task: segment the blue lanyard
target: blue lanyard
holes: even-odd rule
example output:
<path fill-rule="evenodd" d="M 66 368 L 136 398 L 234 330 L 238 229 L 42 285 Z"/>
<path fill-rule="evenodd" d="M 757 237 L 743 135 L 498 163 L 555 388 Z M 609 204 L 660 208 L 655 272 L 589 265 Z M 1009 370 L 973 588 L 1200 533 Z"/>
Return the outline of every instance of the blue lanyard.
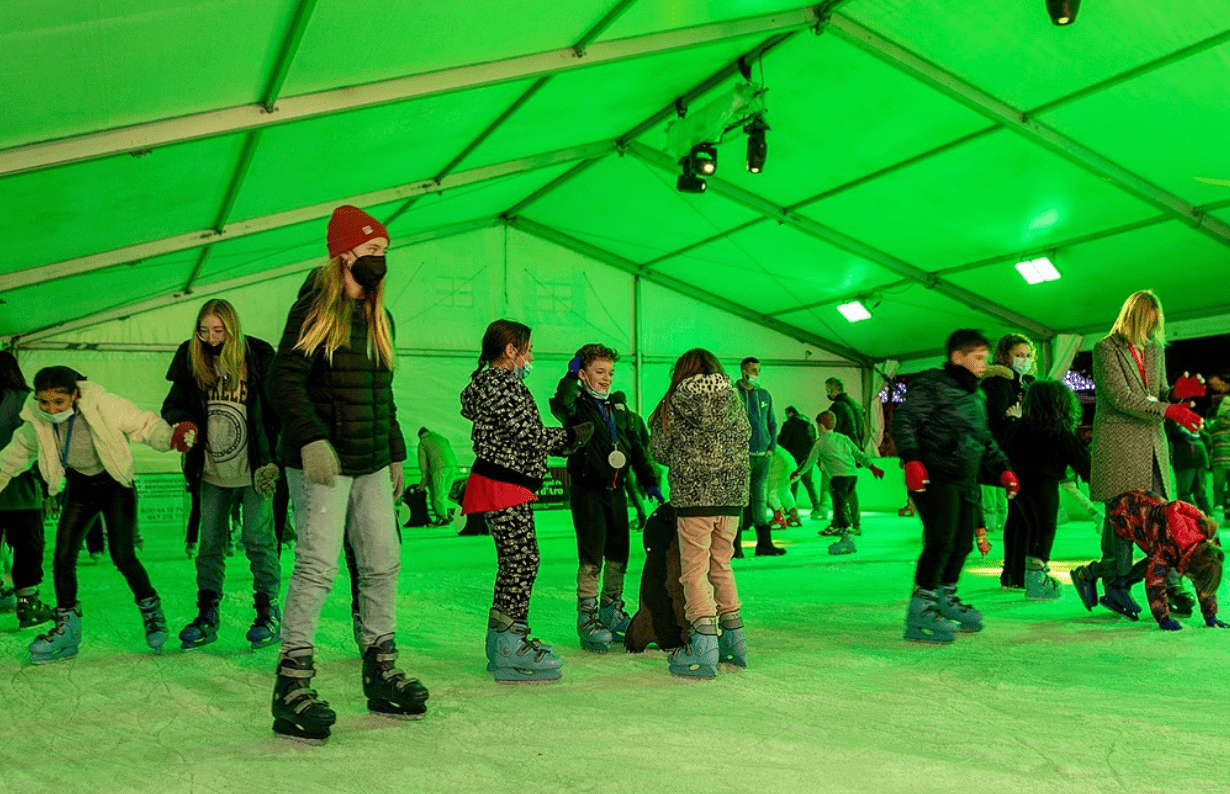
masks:
<path fill-rule="evenodd" d="M 593 400 L 606 420 L 610 434 L 613 446 L 617 449 L 618 445 L 616 425 L 613 414 L 613 411 L 609 413 L 598 398 L 590 396 Z"/>
<path fill-rule="evenodd" d="M 62 449 L 61 462 L 64 469 L 68 469 L 68 458 L 72 435 L 76 414 L 68 418 L 67 426 L 68 425 L 65 441 Z"/>

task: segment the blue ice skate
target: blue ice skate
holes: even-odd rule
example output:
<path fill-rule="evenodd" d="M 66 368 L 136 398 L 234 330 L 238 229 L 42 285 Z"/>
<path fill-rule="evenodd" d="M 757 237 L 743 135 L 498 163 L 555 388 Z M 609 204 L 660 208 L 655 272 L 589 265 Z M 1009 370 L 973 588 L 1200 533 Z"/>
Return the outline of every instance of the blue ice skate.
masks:
<path fill-rule="evenodd" d="M 280 625 L 280 609 L 275 600 L 262 593 L 257 593 L 254 597 L 256 616 L 254 622 L 247 632 L 246 637 L 253 650 L 264 648 L 281 642 Z"/>
<path fill-rule="evenodd" d="M 746 669 L 747 665 L 747 651 L 740 611 L 736 611 L 722 614 L 719 619 L 720 631 L 718 647 L 719 664 L 727 666 L 728 670 L 735 671 Z"/>
<path fill-rule="evenodd" d="M 1039 568 L 1027 568 L 1025 572 L 1025 599 L 1035 601 L 1051 601 L 1059 599 L 1062 594 L 1062 586 L 1056 579 L 1049 574 L 1049 570 L 1044 565 Z"/>
<path fill-rule="evenodd" d="M 1138 621 L 1141 608 L 1131 597 L 1129 587 L 1121 577 L 1105 586 L 1105 595 L 1098 601 L 1102 606 L 1132 621 Z"/>
<path fill-rule="evenodd" d="M 842 555 L 851 554 L 857 552 L 857 548 L 852 539 L 850 532 L 842 533 L 840 540 L 828 546 L 828 553 L 831 555 Z"/>
<path fill-rule="evenodd" d="M 905 627 L 904 638 L 911 640 L 938 643 L 950 643 L 955 639 L 956 625 L 942 617 L 938 609 L 936 592 L 916 588 L 908 606 Z"/>
<path fill-rule="evenodd" d="M 217 632 L 220 619 L 219 608 L 221 595 L 213 591 L 204 590 L 198 592 L 198 616 L 180 631 L 178 637 L 181 643 L 181 649 L 193 649 L 212 643 L 217 639 Z"/>
<path fill-rule="evenodd" d="M 160 598 L 155 595 L 137 602 L 142 618 L 147 645 L 157 654 L 161 654 L 169 633 L 165 616 L 161 607 Z"/>
<path fill-rule="evenodd" d="M 29 646 L 32 663 L 39 664 L 72 658 L 77 654 L 82 636 L 80 604 L 70 609 L 55 609 L 55 626 L 45 634 L 38 636 Z"/>
<path fill-rule="evenodd" d="M 716 677 L 719 659 L 716 617 L 709 616 L 696 619 L 693 623 L 688 644 L 683 647 L 672 650 L 669 655 L 669 670 L 672 674 L 683 677 L 710 679 Z"/>
<path fill-rule="evenodd" d="M 1070 575 L 1073 586 L 1082 603 L 1088 611 L 1092 611 L 1093 607 L 1099 602 L 1097 591 L 1097 578 L 1092 569 L 1093 562 L 1085 566 L 1078 566 L 1071 571 Z"/>
<path fill-rule="evenodd" d="M 553 654 L 549 646 L 545 646 L 536 639 L 529 638 L 529 627 L 523 622 L 513 620 L 496 612 L 499 625 L 496 627 L 490 667 L 496 681 L 506 683 L 531 683 L 557 681 L 562 677 L 562 661 Z"/>
<path fill-rule="evenodd" d="M 937 607 L 941 616 L 956 623 L 957 629 L 962 632 L 977 632 L 982 630 L 982 614 L 976 609 L 962 602 L 956 594 L 956 585 L 943 585 L 938 593 L 937 602 Z"/>
<path fill-rule="evenodd" d="M 611 634 L 613 643 L 623 644 L 624 636 L 631 622 L 631 618 L 625 610 L 625 604 L 619 592 L 611 596 L 603 596 L 604 605 L 600 607 L 598 614 L 599 623 Z"/>
<path fill-rule="evenodd" d="M 605 653 L 609 651 L 613 638 L 612 633 L 604 627 L 599 620 L 597 598 L 578 598 L 577 630 L 581 648 L 587 651 L 598 653 Z"/>

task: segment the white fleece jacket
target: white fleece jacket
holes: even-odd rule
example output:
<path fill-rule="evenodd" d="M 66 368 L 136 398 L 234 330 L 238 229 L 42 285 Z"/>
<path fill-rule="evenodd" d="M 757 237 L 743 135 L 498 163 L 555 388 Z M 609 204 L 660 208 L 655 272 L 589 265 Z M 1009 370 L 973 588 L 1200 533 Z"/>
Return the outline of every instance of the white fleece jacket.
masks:
<path fill-rule="evenodd" d="M 118 482 L 126 487 L 131 487 L 134 479 L 134 462 L 129 443 L 133 441 L 143 443 L 158 451 L 167 451 L 171 449 L 172 428 L 155 413 L 141 409 L 128 400 L 108 392 L 100 386 L 88 381 L 79 381 L 80 396 L 74 409 L 83 415 L 88 425 L 96 452 L 106 471 Z M 26 471 L 37 461 L 40 472 L 52 496 L 62 490 L 65 473 L 52 424 L 41 415 L 35 394 L 31 393 L 21 411 L 21 416 L 25 421 L 14 433 L 11 441 L 0 453 L 0 489 L 7 484 L 9 479 Z"/>

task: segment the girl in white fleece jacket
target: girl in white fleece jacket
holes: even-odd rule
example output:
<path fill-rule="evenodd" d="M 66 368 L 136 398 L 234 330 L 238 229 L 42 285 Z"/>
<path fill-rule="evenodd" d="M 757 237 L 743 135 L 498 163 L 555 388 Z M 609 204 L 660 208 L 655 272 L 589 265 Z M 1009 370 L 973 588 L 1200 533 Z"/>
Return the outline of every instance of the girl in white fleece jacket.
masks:
<path fill-rule="evenodd" d="M 155 413 L 142 410 L 129 401 L 109 393 L 70 368 L 61 366 L 42 369 L 34 377 L 34 391 L 21 411 L 22 423 L 0 455 L 0 489 L 36 463 L 51 495 L 66 491 L 57 529 L 53 568 L 57 604 L 54 628 L 30 644 L 31 659 L 37 663 L 75 657 L 81 638 L 81 609 L 77 597 L 76 556 L 85 534 L 100 513 L 107 531 L 112 560 L 128 582 L 142 614 L 147 643 L 158 653 L 167 636 L 167 627 L 158 596 L 134 550 L 136 519 L 133 457 L 128 443 L 135 440 L 162 452 L 173 448 L 185 453 L 195 440 L 196 426 L 187 421 L 171 427 Z"/>

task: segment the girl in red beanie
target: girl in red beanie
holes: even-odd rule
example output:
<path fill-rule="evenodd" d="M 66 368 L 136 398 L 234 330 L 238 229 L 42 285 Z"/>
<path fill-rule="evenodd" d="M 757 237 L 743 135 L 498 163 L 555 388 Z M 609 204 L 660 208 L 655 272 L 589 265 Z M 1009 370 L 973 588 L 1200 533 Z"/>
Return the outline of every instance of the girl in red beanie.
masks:
<path fill-rule="evenodd" d="M 394 508 L 404 489 L 405 443 L 395 415 L 392 383 L 395 360 L 392 322 L 383 305 L 389 233 L 380 222 L 354 206 L 337 207 L 328 225 L 328 262 L 308 277 L 291 309 L 266 388 L 281 417 L 280 460 L 286 468 L 299 536 L 283 614 L 283 642 L 273 696 L 274 733 L 311 742 L 325 741 L 337 716 L 312 688 L 314 641 L 321 609 L 334 582 L 344 538 L 353 546 L 359 574 L 363 690 L 371 712 L 403 719 L 421 718 L 426 712 L 427 689 L 395 668 L 395 600 L 401 554 Z"/>

